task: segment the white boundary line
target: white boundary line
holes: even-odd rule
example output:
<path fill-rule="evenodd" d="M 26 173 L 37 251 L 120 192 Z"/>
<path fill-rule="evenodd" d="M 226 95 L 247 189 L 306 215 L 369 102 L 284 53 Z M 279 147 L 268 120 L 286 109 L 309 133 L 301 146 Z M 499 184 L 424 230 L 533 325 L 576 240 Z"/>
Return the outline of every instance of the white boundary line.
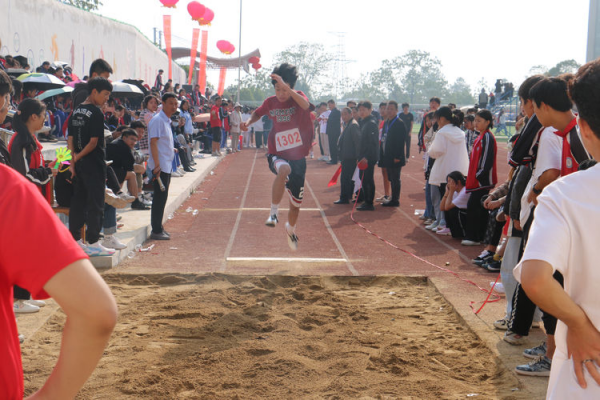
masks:
<path fill-rule="evenodd" d="M 316 263 L 339 262 L 347 262 L 347 260 L 342 258 L 314 258 L 300 257 L 296 258 L 290 257 L 228 257 L 226 261 L 237 262 L 235 261 L 242 262 L 295 262 Z"/>
<path fill-rule="evenodd" d="M 340 253 L 343 256 L 349 270 L 353 276 L 358 276 L 358 273 L 350 261 L 346 253 L 338 239 L 333 231 L 323 210 L 317 198 L 307 180 L 305 183 L 309 190 L 316 204 L 319 209 L 325 225 Z"/>
<path fill-rule="evenodd" d="M 226 268 L 227 262 L 228 259 L 234 244 L 235 237 L 239 228 L 240 223 L 243 210 L 253 173 L 257 157 L 258 152 L 255 152 L 253 162 L 249 174 L 243 196 L 241 201 L 240 208 L 237 214 L 236 221 L 233 228 L 230 236 L 229 241 L 225 250 L 224 258 L 221 264 L 219 271 L 224 272 Z"/>
<path fill-rule="evenodd" d="M 224 211 L 268 211 L 272 210 L 269 208 L 225 208 L 221 209 L 217 208 L 207 208 L 205 209 L 201 209 L 198 211 L 202 212 L 213 211 L 211 212 Z M 316 208 L 301 208 L 302 211 L 321 211 L 320 209 Z M 289 209 L 287 208 L 279 208 L 279 211 L 289 211 Z"/>

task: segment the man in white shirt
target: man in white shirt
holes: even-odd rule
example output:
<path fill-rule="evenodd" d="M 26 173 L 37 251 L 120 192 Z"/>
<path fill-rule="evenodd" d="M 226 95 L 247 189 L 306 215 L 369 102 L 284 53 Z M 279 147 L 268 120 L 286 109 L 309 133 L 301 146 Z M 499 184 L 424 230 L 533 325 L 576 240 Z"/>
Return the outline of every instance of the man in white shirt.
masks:
<path fill-rule="evenodd" d="M 600 398 L 600 303 L 600 292 L 598 286 L 600 275 L 597 260 L 598 233 L 589 227 L 600 225 L 600 209 L 598 205 L 600 194 L 600 167 L 596 166 L 586 171 L 578 172 L 562 178 L 548 186 L 539 197 L 529 240 L 522 260 L 514 270 L 515 276 L 531 299 L 543 309 L 559 319 L 555 335 L 556 349 L 553 359 L 547 395 L 547 399 L 596 399 Z M 600 60 L 596 60 L 581 67 L 571 87 L 570 94 L 579 111 L 579 125 L 584 146 L 595 159 L 600 158 L 600 122 L 597 111 L 600 107 Z M 564 290 L 552 276 L 557 270 L 564 276 Z"/>
<path fill-rule="evenodd" d="M 319 132 L 323 155 L 318 159 L 324 161 L 330 161 L 329 140 L 326 131 L 327 127 L 327 123 L 331 110 L 327 109 L 327 103 L 321 103 L 318 107 L 318 113 L 317 120 L 319 124 Z"/>

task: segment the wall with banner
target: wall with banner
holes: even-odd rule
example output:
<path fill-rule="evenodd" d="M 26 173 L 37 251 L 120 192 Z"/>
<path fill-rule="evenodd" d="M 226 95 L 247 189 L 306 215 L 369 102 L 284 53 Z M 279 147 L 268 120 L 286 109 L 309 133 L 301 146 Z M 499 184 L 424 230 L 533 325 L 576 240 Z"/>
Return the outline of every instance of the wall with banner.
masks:
<path fill-rule="evenodd" d="M 90 63 L 97 58 L 103 58 L 112 66 L 114 73 L 111 80 L 118 80 L 130 78 L 143 80 L 152 86 L 159 69 L 164 69 L 163 83 L 167 81 L 168 59 L 166 54 L 158 48 L 133 26 L 80 10 L 53 0 L 5 0 L 0 25 L 0 38 L 2 42 L 0 55 L 22 55 L 27 57 L 33 70 L 45 61 L 62 61 L 71 65 L 75 74 L 82 78 L 88 74 Z M 187 77 L 184 70 L 172 62 L 173 82 L 184 84 Z"/>

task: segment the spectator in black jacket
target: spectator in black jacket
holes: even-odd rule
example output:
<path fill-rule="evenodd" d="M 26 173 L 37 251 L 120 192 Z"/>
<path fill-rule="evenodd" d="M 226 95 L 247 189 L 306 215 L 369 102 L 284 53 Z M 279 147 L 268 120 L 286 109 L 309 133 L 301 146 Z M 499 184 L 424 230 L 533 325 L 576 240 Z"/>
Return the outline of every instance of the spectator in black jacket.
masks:
<path fill-rule="evenodd" d="M 385 122 L 383 128 L 380 147 L 380 165 L 385 168 L 391 185 L 391 197 L 390 201 L 383 203 L 382 206 L 387 207 L 399 207 L 399 198 L 401 187 L 400 175 L 402 166 L 406 164 L 405 151 L 405 146 L 407 134 L 405 125 L 402 120 L 398 118 L 398 102 L 391 100 L 387 104 L 387 113 L 388 118 Z"/>
<path fill-rule="evenodd" d="M 341 191 L 339 200 L 335 201 L 334 204 L 349 204 L 354 188 L 352 177 L 356 168 L 357 159 L 360 149 L 360 128 L 358 124 L 352 117 L 352 111 L 348 106 L 342 110 L 341 115 L 344 125 L 344 129 L 339 139 L 338 144 L 339 155 L 341 162 L 341 176 L 340 180 L 341 186 Z"/>
<path fill-rule="evenodd" d="M 369 101 L 362 101 L 357 108 L 361 119 L 360 123 L 361 131 L 361 144 L 358 158 L 359 164 L 367 166 L 361 172 L 362 186 L 362 190 L 364 194 L 364 203 L 360 206 L 356 208 L 361 211 L 370 211 L 374 210 L 373 202 L 375 194 L 374 169 L 378 159 L 379 151 L 379 132 L 377 123 L 374 116 L 371 113 L 373 104 Z"/>
<path fill-rule="evenodd" d="M 336 104 L 334 100 L 328 100 L 328 107 L 331 112 L 328 117 L 326 131 L 329 143 L 330 155 L 330 160 L 328 164 L 338 164 L 338 139 L 341 133 L 341 115 L 340 111 L 336 108 Z"/>

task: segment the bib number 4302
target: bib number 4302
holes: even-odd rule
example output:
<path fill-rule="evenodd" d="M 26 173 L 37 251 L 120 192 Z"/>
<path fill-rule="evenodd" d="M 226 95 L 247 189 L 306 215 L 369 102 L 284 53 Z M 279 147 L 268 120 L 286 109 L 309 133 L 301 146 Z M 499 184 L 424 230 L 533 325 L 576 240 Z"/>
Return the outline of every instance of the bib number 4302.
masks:
<path fill-rule="evenodd" d="M 300 133 L 298 129 L 291 129 L 286 131 L 278 132 L 275 136 L 276 148 L 278 152 L 302 146 L 303 144 L 302 139 Z"/>

